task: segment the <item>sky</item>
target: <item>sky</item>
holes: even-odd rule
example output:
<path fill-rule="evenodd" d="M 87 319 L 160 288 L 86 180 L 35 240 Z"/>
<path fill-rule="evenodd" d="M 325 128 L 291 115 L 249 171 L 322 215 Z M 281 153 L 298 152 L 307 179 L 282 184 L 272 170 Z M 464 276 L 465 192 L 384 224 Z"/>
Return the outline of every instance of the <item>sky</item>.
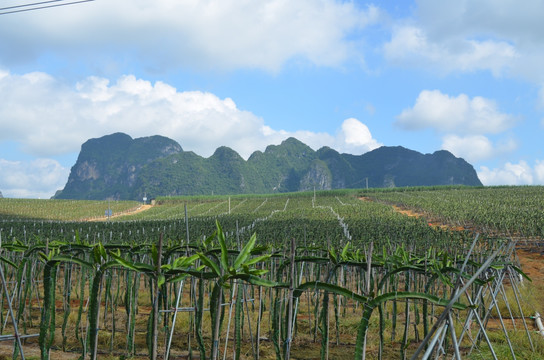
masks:
<path fill-rule="evenodd" d="M 175 140 L 186 150 L 208 158 L 220 146 L 229 146 L 246 159 L 254 152 L 293 136 L 316 150 L 326 145 L 340 152 L 359 155 L 382 146 L 403 146 L 426 154 L 445 149 L 473 164 L 483 185 L 544 185 L 544 73 L 541 68 L 544 61 L 544 0 L 497 0 L 342 1 L 338 0 L 99 0 L 38 10 L 10 13 L 4 8 L 25 5 L 33 1 L 5 0 L 0 6 L 0 190 L 5 198 L 49 198 L 65 185 L 84 141 L 121 131 L 135 138 L 160 134 Z"/>

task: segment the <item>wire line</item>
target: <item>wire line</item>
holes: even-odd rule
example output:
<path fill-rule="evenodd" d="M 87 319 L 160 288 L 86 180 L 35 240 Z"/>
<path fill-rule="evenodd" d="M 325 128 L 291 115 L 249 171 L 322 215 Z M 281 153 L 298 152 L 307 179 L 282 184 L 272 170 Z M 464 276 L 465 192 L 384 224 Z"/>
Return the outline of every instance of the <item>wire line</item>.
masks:
<path fill-rule="evenodd" d="M 81 0 L 69 2 L 63 2 L 64 0 L 48 0 L 50 1 L 45 1 L 27 4 L 0 8 L 0 15 L 10 14 L 23 12 L 36 10 L 64 6 L 82 3 L 94 1 L 95 0 Z M 54 3 L 57 2 L 62 2 L 58 4 L 48 5 L 43 4 L 47 4 Z M 44 6 L 35 6 L 37 5 L 44 5 Z M 2 11 L 4 10 L 9 10 L 11 11 Z M 18 9 L 16 10 L 11 10 L 12 9 Z"/>
<path fill-rule="evenodd" d="M 47 0 L 49 1 L 44 1 L 33 3 L 25 4 L 21 5 L 17 5 L 6 7 L 0 8 L 0 11 L 12 9 L 16 8 L 27 7 L 36 5 L 40 5 L 48 3 L 58 2 L 67 1 L 65 0 Z"/>

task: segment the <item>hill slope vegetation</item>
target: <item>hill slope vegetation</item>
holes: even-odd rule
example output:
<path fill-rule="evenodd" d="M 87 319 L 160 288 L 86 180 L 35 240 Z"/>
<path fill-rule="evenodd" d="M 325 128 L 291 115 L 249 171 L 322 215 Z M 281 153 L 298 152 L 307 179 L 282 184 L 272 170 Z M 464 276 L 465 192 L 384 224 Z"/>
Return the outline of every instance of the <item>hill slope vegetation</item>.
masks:
<path fill-rule="evenodd" d="M 382 147 L 361 155 L 342 154 L 326 146 L 316 151 L 294 138 L 287 139 L 279 145 L 269 145 L 264 152 L 256 151 L 246 160 L 229 147 L 220 147 L 208 159 L 189 151 L 184 151 L 178 143 L 166 137 L 156 136 L 133 139 L 124 133 L 116 133 L 95 139 L 91 139 L 84 143 L 76 163 L 72 168 L 66 187 L 53 197 L 61 199 L 106 199 L 137 200 L 143 197 L 215 194 L 229 194 L 291 192 L 317 189 L 322 190 L 346 188 L 451 185 L 482 186 L 473 167 L 463 159 L 457 158 L 447 151 L 442 150 L 431 154 L 424 154 L 401 147 Z"/>

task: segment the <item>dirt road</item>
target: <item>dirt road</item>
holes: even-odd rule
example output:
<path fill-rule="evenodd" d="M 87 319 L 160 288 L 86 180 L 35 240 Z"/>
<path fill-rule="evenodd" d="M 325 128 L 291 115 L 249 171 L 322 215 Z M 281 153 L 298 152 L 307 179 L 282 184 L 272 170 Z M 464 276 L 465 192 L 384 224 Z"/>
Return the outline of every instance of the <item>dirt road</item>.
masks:
<path fill-rule="evenodd" d="M 152 205 L 140 205 L 140 206 L 132 210 L 126 211 L 119 213 L 113 215 L 109 217 L 106 216 L 89 219 L 87 220 L 90 221 L 106 221 L 113 218 L 116 218 L 129 215 L 132 215 L 148 210 L 154 206 Z"/>

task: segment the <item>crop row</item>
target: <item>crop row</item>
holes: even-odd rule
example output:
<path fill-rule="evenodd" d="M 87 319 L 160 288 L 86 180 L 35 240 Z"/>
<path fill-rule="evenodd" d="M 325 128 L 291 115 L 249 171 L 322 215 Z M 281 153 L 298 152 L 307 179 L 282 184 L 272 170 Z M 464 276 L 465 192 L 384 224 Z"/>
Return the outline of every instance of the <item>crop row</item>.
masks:
<path fill-rule="evenodd" d="M 442 221 L 466 227 L 471 227 L 484 232 L 497 231 L 514 235 L 544 237 L 544 186 L 523 186 L 519 187 L 460 188 L 440 189 L 442 188 L 412 190 L 406 191 L 401 190 L 369 192 L 365 194 L 374 199 L 410 208 L 426 214 L 429 217 L 436 218 Z"/>
<path fill-rule="evenodd" d="M 69 221 L 96 218 L 105 216 L 107 210 L 111 210 L 114 213 L 120 213 L 140 207 L 140 203 L 133 201 L 97 201 L 75 200 L 50 200 L 28 199 L 22 199 L 0 198 L 0 220 L 13 219 L 43 220 L 64 221 Z"/>
<path fill-rule="evenodd" d="M 360 318 L 353 356 L 359 359 L 366 348 L 364 344 L 372 313 L 379 329 L 380 357 L 383 353 L 383 346 L 401 342 L 400 356 L 404 357 L 409 340 L 418 342 L 433 332 L 432 325 L 448 304 L 459 325 L 472 313 L 467 306 L 467 299 L 482 299 L 481 317 L 491 316 L 489 292 L 481 293 L 499 278 L 518 270 L 511 262 L 506 240 L 481 241 L 480 254 L 471 258 L 469 246 L 459 245 L 452 254 L 438 245 L 422 249 L 408 245 L 374 241 L 356 246 L 347 241 L 343 246 L 331 239 L 321 244 L 308 244 L 292 239 L 287 242 L 290 246 L 275 245 L 257 246 L 257 236 L 228 235 L 216 222 L 216 233 L 203 239 L 179 244 L 163 241 L 160 230 L 147 234 L 148 241 L 135 244 L 99 240 L 90 244 L 76 232 L 74 240 L 69 242 L 32 239 L 26 244 L 15 239 L 4 243 L 2 261 L 17 310 L 17 319 L 24 332 L 34 331 L 39 323 L 39 344 L 44 360 L 55 342 L 63 347 L 71 346 L 95 359 L 98 349 L 99 333 L 107 334 L 109 350 L 120 350 L 129 356 L 135 354 L 139 313 L 146 313 L 148 353 L 153 360 L 158 353 L 169 352 L 170 346 L 159 348 L 176 328 L 172 310 L 180 308 L 180 302 L 191 309 L 190 325 L 181 337 L 193 338 L 194 349 L 190 343 L 177 345 L 199 353 L 201 358 L 218 358 L 219 341 L 230 335 L 235 339 L 233 349 L 240 357 L 242 330 L 256 337 L 248 342 L 254 357 L 258 359 L 259 328 L 267 328 L 277 359 L 288 359 L 297 326 L 302 328 L 296 312 L 305 313 L 309 319 L 309 335 L 320 333 L 322 358 L 326 356 L 333 332 L 339 337 L 341 318 Z M 464 302 L 449 299 L 449 294 L 458 287 L 460 277 L 467 285 Z M 41 311 L 37 323 L 32 298 L 37 293 Z M 251 299 L 259 304 L 259 309 L 248 310 L 247 302 Z M 259 317 L 263 308 L 267 309 L 268 323 Z M 59 303 L 63 303 L 61 319 L 55 318 Z M 305 299 L 306 310 L 298 307 L 300 299 Z M 234 334 L 228 329 L 232 312 Z M 385 322 L 392 325 L 391 333 L 385 331 Z M 210 317 L 202 315 L 205 308 L 210 309 Z M 220 305 L 225 301 L 230 308 L 228 312 Z M 477 274 L 481 269 L 497 272 Z M 116 341 L 119 337 L 127 339 L 120 345 Z M 417 325 L 412 330 L 410 316 Z M 210 322 L 204 334 L 204 321 Z M 251 328 L 251 317 L 257 330 Z M 70 339 L 69 333 L 75 333 L 75 339 Z M 447 351 L 459 352 L 458 347 Z M 183 292 L 188 294 L 184 301 Z"/>
<path fill-rule="evenodd" d="M 272 347 L 269 351 L 278 359 L 289 359 L 291 348 L 296 351 L 295 339 L 308 336 L 321 343 L 320 357 L 326 359 L 334 333 L 337 342 L 343 332 L 341 328 L 350 319 L 357 319 L 357 332 L 348 335 L 350 356 L 360 359 L 368 336 L 378 358 L 405 357 L 428 337 L 445 339 L 456 338 L 461 346 L 438 340 L 437 350 L 455 357 L 462 351 L 484 351 L 485 325 L 467 328 L 467 324 L 488 319 L 498 306 L 497 293 L 505 293 L 503 281 L 515 286 L 521 273 L 514 260 L 514 243 L 506 237 L 482 234 L 431 225 L 421 217 L 408 217 L 397 212 L 389 205 L 393 198 L 419 198 L 407 192 L 371 193 L 378 201 L 361 201 L 356 192 L 325 192 L 272 196 L 159 199 L 160 205 L 139 214 L 103 222 L 29 220 L 32 216 L 0 218 L 0 259 L 20 327 L 26 335 L 38 331 L 42 359 L 47 359 L 52 348 L 75 349 L 92 357 L 100 350 L 132 356 L 143 349 L 138 343 L 139 332 L 148 334 L 145 341 L 149 358 L 171 351 L 199 352 L 201 358 L 218 358 L 219 350 L 233 349 L 237 357 L 259 357 L 260 328 L 267 332 Z M 175 309 L 186 311 L 184 327 L 176 326 Z M 436 202 L 444 201 L 447 191 L 434 190 Z M 516 206 L 534 209 L 538 202 L 518 202 Z M 169 344 L 171 331 L 178 333 L 171 349 Z M 7 312 L 0 313 L 0 322 L 7 323 Z M 0 309 L 4 309 L 6 297 L 0 296 Z M 425 191 L 419 197 L 432 203 Z M 368 328 L 379 329 L 369 335 Z M 454 218 L 443 216 L 445 222 Z"/>

